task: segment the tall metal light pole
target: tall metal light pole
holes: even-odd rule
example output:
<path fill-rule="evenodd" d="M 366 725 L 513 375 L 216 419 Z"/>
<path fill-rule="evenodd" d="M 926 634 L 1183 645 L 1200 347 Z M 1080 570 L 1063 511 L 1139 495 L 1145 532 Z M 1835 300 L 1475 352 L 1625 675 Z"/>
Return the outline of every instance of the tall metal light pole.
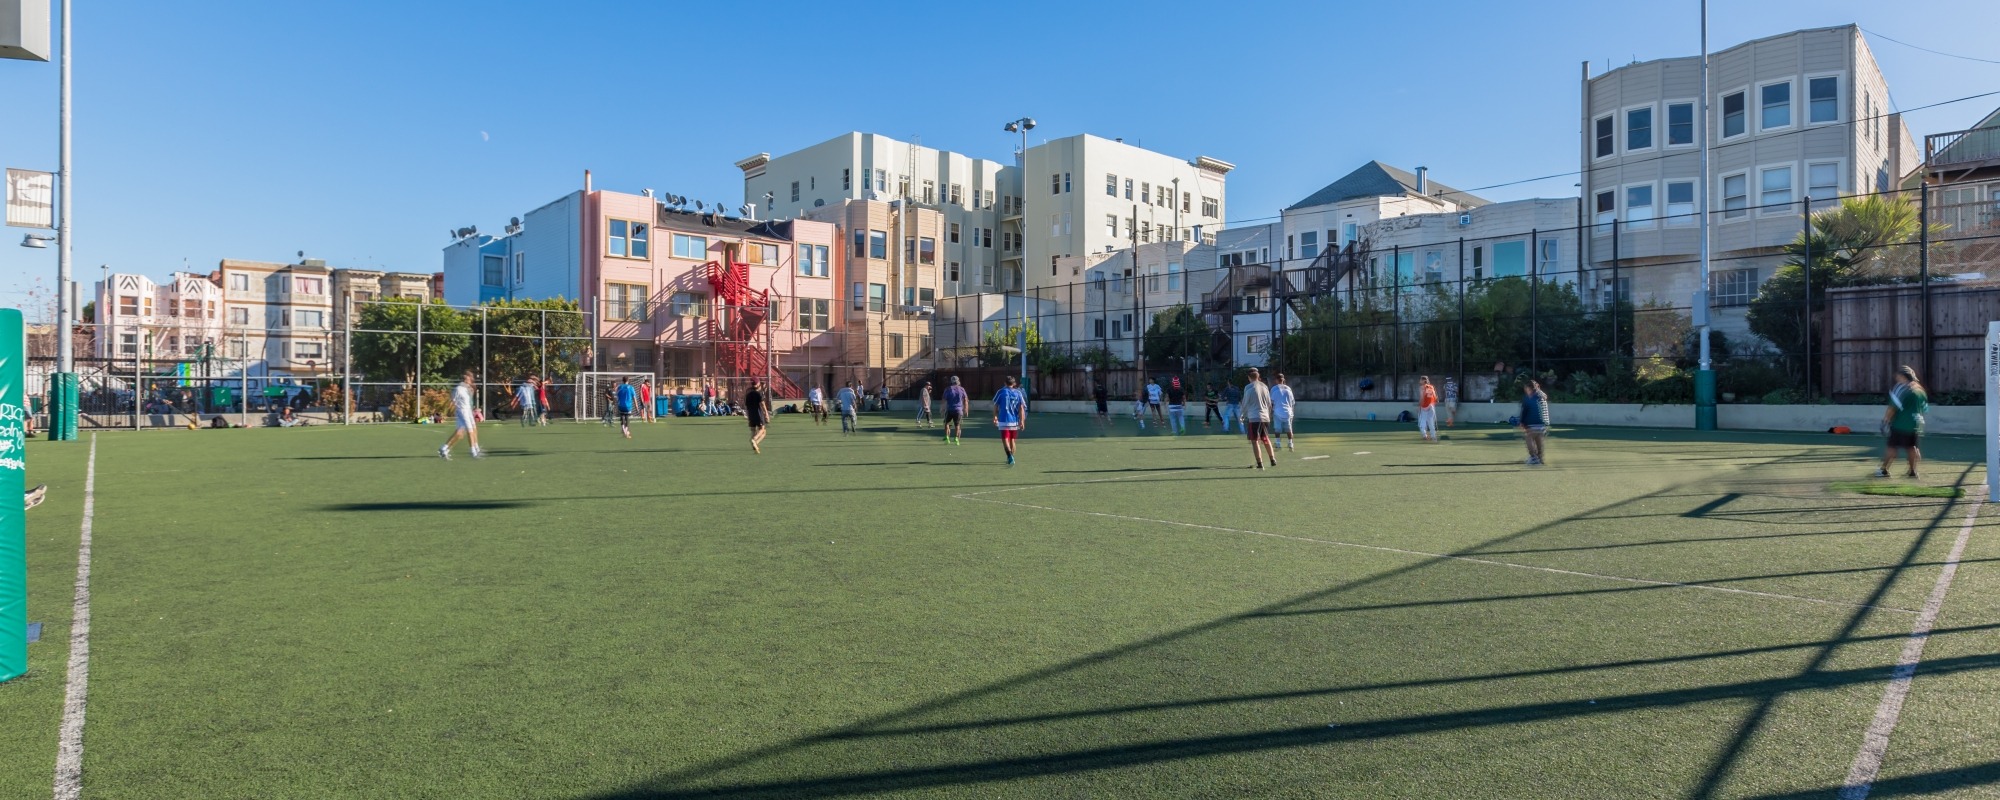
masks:
<path fill-rule="evenodd" d="M 1021 312 L 1021 323 L 1017 338 L 1017 344 L 1021 352 L 1021 363 L 1020 378 L 1023 392 L 1027 391 L 1028 356 L 1026 335 L 1028 298 L 1025 278 L 1026 272 L 1024 260 L 1020 274 Z M 1021 145 L 1017 153 L 1017 167 L 1025 169 L 1026 133 L 1037 125 L 1033 118 L 1025 116 L 1004 124 L 1004 131 L 1020 133 Z M 1022 177 L 1023 183 L 1023 197 L 1026 193 L 1027 181 L 1025 172 Z M 1022 227 L 1025 231 L 1025 222 Z"/>
<path fill-rule="evenodd" d="M 1699 165 L 1701 176 L 1699 197 L 1700 241 L 1699 252 L 1700 270 L 1698 287 L 1695 293 L 1692 314 L 1699 331 L 1699 363 L 1695 377 L 1696 429 L 1701 430 L 1715 430 L 1717 426 L 1716 391 L 1716 377 L 1712 367 L 1710 336 L 1709 292 L 1711 269 L 1711 223 L 1708 202 L 1712 190 L 1710 171 L 1710 89 L 1707 0 L 1700 1 L 1701 78 L 1701 139 Z"/>

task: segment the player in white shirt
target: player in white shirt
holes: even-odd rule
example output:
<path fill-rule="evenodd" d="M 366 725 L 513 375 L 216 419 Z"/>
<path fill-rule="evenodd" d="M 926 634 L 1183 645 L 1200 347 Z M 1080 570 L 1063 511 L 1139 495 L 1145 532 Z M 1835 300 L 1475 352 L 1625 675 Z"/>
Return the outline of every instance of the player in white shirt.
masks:
<path fill-rule="evenodd" d="M 1148 405 L 1156 423 L 1165 423 L 1162 406 L 1162 388 L 1157 382 L 1149 381 L 1145 386 Z"/>
<path fill-rule="evenodd" d="M 808 412 L 817 424 L 824 425 L 827 420 L 824 391 L 820 386 L 815 385 L 809 390 L 808 403 Z"/>
<path fill-rule="evenodd" d="M 442 458 L 449 460 L 452 446 L 463 436 L 469 440 L 471 456 L 476 459 L 483 457 L 483 452 L 478 442 L 477 434 L 476 405 L 474 397 L 475 374 L 469 370 L 464 373 L 461 383 L 453 389 L 452 403 L 456 425 L 454 432 L 438 451 Z"/>
<path fill-rule="evenodd" d="M 1275 382 L 1269 389 L 1272 403 L 1273 436 L 1283 436 L 1288 450 L 1295 451 L 1295 438 L 1293 434 L 1293 426 L 1295 397 L 1293 391 L 1286 382 L 1286 376 L 1282 373 L 1276 373 Z"/>

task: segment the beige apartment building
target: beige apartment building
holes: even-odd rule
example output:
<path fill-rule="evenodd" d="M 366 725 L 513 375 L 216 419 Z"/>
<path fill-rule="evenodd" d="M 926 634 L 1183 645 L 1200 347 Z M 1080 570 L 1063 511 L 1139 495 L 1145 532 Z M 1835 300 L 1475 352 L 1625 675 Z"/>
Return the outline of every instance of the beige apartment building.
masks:
<path fill-rule="evenodd" d="M 809 211 L 805 218 L 833 223 L 847 235 L 837 303 L 841 306 L 842 360 L 846 366 L 894 369 L 928 368 L 935 363 L 936 353 L 932 324 L 941 290 L 943 243 L 950 227 L 946 217 L 936 209 L 915 203 L 860 200 L 845 200 Z"/>

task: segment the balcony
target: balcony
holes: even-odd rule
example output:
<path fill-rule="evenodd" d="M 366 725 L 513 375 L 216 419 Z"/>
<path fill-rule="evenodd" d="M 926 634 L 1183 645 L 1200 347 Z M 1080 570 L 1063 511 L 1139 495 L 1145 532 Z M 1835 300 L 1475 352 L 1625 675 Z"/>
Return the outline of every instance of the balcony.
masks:
<path fill-rule="evenodd" d="M 1967 171 L 1990 167 L 2000 166 L 2000 128 L 1980 128 L 1925 136 L 1926 170 L 1934 174 L 1947 171 Z"/>

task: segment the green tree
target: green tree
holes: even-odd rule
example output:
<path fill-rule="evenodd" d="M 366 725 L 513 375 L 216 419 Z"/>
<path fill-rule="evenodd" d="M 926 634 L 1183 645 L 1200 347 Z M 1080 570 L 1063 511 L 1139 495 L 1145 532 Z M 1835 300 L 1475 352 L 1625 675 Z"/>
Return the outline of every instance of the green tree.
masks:
<path fill-rule="evenodd" d="M 1018 363 L 1019 354 L 1008 350 L 1018 345 L 1020 335 L 1025 324 L 1027 353 L 1031 363 L 1038 361 L 1037 357 L 1045 347 L 1036 325 L 1032 320 L 1021 324 L 997 325 L 988 329 L 980 347 L 980 359 L 983 366 L 1002 366 Z"/>
<path fill-rule="evenodd" d="M 1182 304 L 1170 307 L 1155 314 L 1143 337 L 1143 350 L 1145 361 L 1153 363 L 1172 362 L 1178 365 L 1183 358 L 1206 360 L 1210 342 L 1210 332 L 1208 327 L 1190 305 Z"/>
<path fill-rule="evenodd" d="M 588 328 L 576 302 L 561 298 L 544 300 L 491 300 L 479 314 L 469 315 L 474 328 L 485 335 L 485 366 L 490 376 L 508 381 L 527 375 L 541 375 L 563 384 L 574 380 L 589 349 Z M 476 348 L 468 348 L 461 361 L 479 358 Z M 426 328 L 430 327 L 430 310 L 426 309 Z"/>
<path fill-rule="evenodd" d="M 419 301 L 408 298 L 395 298 L 365 305 L 357 316 L 351 350 L 354 369 L 368 381 L 399 381 L 407 386 L 416 382 L 419 374 Z M 460 359 L 471 344 L 472 320 L 469 316 L 436 300 L 421 307 L 421 372 L 424 383 L 450 383 L 453 369 L 465 365 Z"/>
<path fill-rule="evenodd" d="M 1822 330 L 1826 292 L 1833 288 L 1916 281 L 1920 253 L 1912 245 L 1923 231 L 1917 208 L 1905 198 L 1877 195 L 1843 200 L 1839 206 L 1812 214 L 1809 233 L 1801 232 L 1784 250 L 1787 257 L 1751 302 L 1746 315 L 1750 329 L 1778 349 L 1792 369 L 1801 364 L 1807 340 Z M 1810 332 L 1806 324 L 1807 308 L 1812 310 L 1813 320 Z M 1933 237 L 1944 226 L 1932 225 Z M 1806 282 L 1810 265 L 1810 288 Z"/>

